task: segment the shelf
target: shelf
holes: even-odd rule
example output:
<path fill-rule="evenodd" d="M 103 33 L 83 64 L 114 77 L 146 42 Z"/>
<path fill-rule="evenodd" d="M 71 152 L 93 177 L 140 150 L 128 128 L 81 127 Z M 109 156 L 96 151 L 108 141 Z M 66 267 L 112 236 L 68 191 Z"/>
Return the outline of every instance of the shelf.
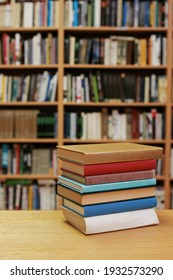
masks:
<path fill-rule="evenodd" d="M 64 31 L 67 32 L 77 32 L 75 33 L 82 32 L 89 32 L 93 33 L 98 32 L 106 32 L 106 33 L 110 32 L 117 33 L 122 32 L 126 32 L 130 33 L 132 32 L 137 33 L 146 32 L 148 33 L 167 32 L 168 28 L 162 27 L 136 27 L 112 27 L 108 26 L 96 27 L 90 27 L 82 26 L 84 27 L 79 26 L 81 27 L 64 27 Z"/>
<path fill-rule="evenodd" d="M 59 139 L 30 139 L 26 138 L 28 139 L 12 138 L 13 139 L 7 138 L 0 138 L 0 143 L 41 143 L 39 144 L 44 143 L 48 144 L 50 143 L 57 144 L 58 140 Z"/>
<path fill-rule="evenodd" d="M 57 177 L 58 176 L 49 175 L 35 174 L 29 175 L 31 174 L 20 174 L 16 175 L 12 174 L 0 174 L 0 180 L 15 179 L 26 179 L 30 180 L 43 179 L 55 179 L 56 181 Z"/>
<path fill-rule="evenodd" d="M 49 106 L 54 106 L 52 107 L 58 106 L 58 102 L 31 102 L 27 101 L 29 102 L 0 102 L 0 107 L 4 107 L 9 106 L 7 107 L 23 106 L 27 107 L 32 106 L 40 106 L 38 107 L 42 106 L 44 107 L 44 106 L 48 107 Z"/>
<path fill-rule="evenodd" d="M 135 65 L 111 65 L 89 64 L 90 65 L 84 64 L 64 64 L 63 66 L 66 70 L 66 68 L 71 69 L 104 69 L 104 70 L 109 69 L 114 69 L 119 70 L 117 69 L 122 69 L 143 70 L 166 70 L 166 65 L 155 66 L 147 65 L 143 66 Z"/>
<path fill-rule="evenodd" d="M 53 65 L 49 64 L 35 65 L 12 65 L 14 64 L 10 65 L 4 65 L 0 64 L 0 69 L 3 69 L 1 70 L 6 69 L 12 70 L 19 69 L 56 69 L 60 66 L 57 64 L 51 64 Z"/>
<path fill-rule="evenodd" d="M 125 106 L 123 102 L 99 102 L 101 103 L 93 102 L 78 103 L 72 102 L 64 102 L 64 106 L 68 106 L 79 107 L 89 107 L 87 106 L 96 107 L 116 107 L 114 106 L 119 107 L 165 107 L 166 105 L 165 103 L 153 102 L 154 103 L 150 102 L 151 103 L 137 102 L 125 103 Z"/>
<path fill-rule="evenodd" d="M 4 32 L 13 33 L 18 32 L 23 33 L 32 32 L 30 33 L 41 32 L 58 32 L 59 30 L 59 28 L 57 27 L 48 27 L 44 26 L 46 27 L 33 27 L 29 28 L 21 27 L 0 27 L 0 32 L 6 33 Z"/>
<path fill-rule="evenodd" d="M 110 139 L 63 139 L 63 141 L 65 144 L 70 143 L 76 143 L 80 144 L 85 143 L 105 143 L 118 142 L 122 141 L 120 142 L 132 142 L 146 144 L 164 144 L 166 143 L 165 139 L 161 140 L 153 139 L 145 139 L 141 140 L 137 139 L 130 139 L 124 140 L 118 139 L 120 140 Z"/>

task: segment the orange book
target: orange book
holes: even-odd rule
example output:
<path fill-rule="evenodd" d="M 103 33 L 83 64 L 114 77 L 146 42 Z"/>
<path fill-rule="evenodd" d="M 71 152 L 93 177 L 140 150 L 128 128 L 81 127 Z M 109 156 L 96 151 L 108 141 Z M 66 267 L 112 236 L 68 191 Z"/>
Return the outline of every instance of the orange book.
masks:
<path fill-rule="evenodd" d="M 113 143 L 94 144 L 76 145 L 58 146 L 57 152 L 59 158 L 64 160 L 71 161 L 86 165 L 91 164 L 107 163 L 116 162 L 135 161 L 140 160 L 155 159 L 162 158 L 163 154 L 163 148 L 154 146 L 139 144 L 127 142 Z"/>
<path fill-rule="evenodd" d="M 155 186 L 144 187 L 119 190 L 108 191 L 98 192 L 88 193 L 82 194 L 76 191 L 61 185 L 57 185 L 57 195 L 63 198 L 66 198 L 77 203 L 81 205 L 88 205 L 93 204 L 104 203 L 114 201 L 119 201 L 124 200 L 135 199 L 145 197 L 150 197 L 155 196 Z"/>

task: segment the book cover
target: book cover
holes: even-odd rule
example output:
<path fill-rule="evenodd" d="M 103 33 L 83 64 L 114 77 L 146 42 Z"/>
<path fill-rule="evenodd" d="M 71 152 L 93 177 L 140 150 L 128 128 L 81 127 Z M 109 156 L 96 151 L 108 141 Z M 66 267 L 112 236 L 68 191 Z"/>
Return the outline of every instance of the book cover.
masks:
<path fill-rule="evenodd" d="M 82 184 L 70 179 L 66 178 L 62 176 L 59 176 L 58 179 L 58 183 L 68 188 L 71 188 L 81 193 L 87 193 L 104 191 L 113 190 L 127 189 L 144 187 L 147 186 L 152 186 L 156 185 L 156 179 L 154 178 L 150 179 L 138 180 L 130 181 L 126 181 L 114 183 L 106 183 L 102 184 L 86 185 Z"/>
<path fill-rule="evenodd" d="M 127 229 L 135 228 L 139 227 L 152 225 L 159 224 L 159 221 L 155 211 L 154 208 L 145 209 L 133 211 L 103 215 L 88 217 L 85 218 L 78 214 L 62 206 L 62 210 L 65 217 L 68 222 L 80 231 L 87 235 L 88 234 L 93 234 L 112 231 Z"/>
<path fill-rule="evenodd" d="M 144 187 L 138 188 L 129 189 L 121 190 L 105 191 L 101 192 L 97 192 L 82 194 L 74 190 L 65 187 L 60 185 L 58 185 L 56 190 L 57 194 L 58 195 L 64 198 L 66 198 L 77 203 L 78 204 L 83 205 L 87 205 L 101 203 L 105 203 L 115 201 L 119 201 L 133 199 L 141 198 L 146 197 L 150 197 L 155 196 L 155 186 Z"/>
<path fill-rule="evenodd" d="M 150 170 L 133 172 L 114 173 L 97 175 L 89 176 L 81 176 L 71 172 L 65 171 L 67 170 L 62 170 L 62 176 L 69 178 L 83 184 L 87 185 L 98 184 L 114 182 L 126 181 L 135 180 L 147 179 L 152 178 L 155 176 L 155 172 L 154 170 Z"/>
<path fill-rule="evenodd" d="M 77 164 L 77 163 L 64 160 L 61 160 L 61 166 L 62 170 L 65 170 L 70 172 L 76 174 L 83 176 L 92 175 L 97 175 L 115 173 L 130 172 L 137 171 L 141 171 L 155 169 L 156 167 L 156 160 L 152 159 L 154 160 L 144 160 L 134 161 L 120 162 L 101 164 L 88 164 L 90 165 Z"/>
<path fill-rule="evenodd" d="M 85 164 L 91 164 L 114 162 L 131 161 L 140 160 L 153 159 L 162 158 L 163 154 L 163 148 L 149 145 L 138 144 L 134 143 L 126 142 L 121 143 L 110 143 L 96 144 L 74 145 L 58 146 L 58 157 L 64 159 Z"/>
<path fill-rule="evenodd" d="M 128 200 L 119 201 L 107 203 L 95 204 L 84 206 L 79 205 L 67 199 L 64 199 L 64 201 L 63 206 L 79 214 L 84 217 L 88 217 L 101 215 L 105 215 L 115 213 L 119 213 L 123 212 L 139 210 L 143 209 L 152 208 L 157 206 L 157 201 L 156 197 L 147 197 L 149 198 L 144 198 Z"/>

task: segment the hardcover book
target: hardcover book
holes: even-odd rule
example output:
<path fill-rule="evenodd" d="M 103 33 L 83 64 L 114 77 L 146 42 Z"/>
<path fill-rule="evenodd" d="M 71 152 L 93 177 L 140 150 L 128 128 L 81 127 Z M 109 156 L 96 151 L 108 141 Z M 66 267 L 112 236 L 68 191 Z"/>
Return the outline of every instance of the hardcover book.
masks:
<path fill-rule="evenodd" d="M 73 189 L 81 193 L 87 193 L 104 191 L 113 190 L 127 189 L 144 187 L 147 186 L 152 186 L 156 185 L 156 180 L 155 178 L 139 180 L 130 181 L 126 181 L 113 183 L 106 183 L 102 184 L 86 185 L 82 184 L 70 179 L 66 178 L 62 176 L 59 176 L 58 179 L 58 183 L 61 185 L 65 186 L 65 187 Z"/>
<path fill-rule="evenodd" d="M 128 200 L 119 201 L 107 203 L 95 204 L 84 206 L 82 206 L 71 201 L 67 199 L 64 199 L 64 201 L 63 206 L 79 214 L 84 217 L 88 217 L 116 213 L 131 211 L 156 207 L 157 205 L 157 201 L 156 197 L 147 197 L 149 198 L 144 198 Z"/>
<path fill-rule="evenodd" d="M 71 172 L 64 170 L 62 170 L 62 176 L 63 176 L 76 181 L 83 184 L 88 185 L 98 184 L 107 183 L 124 181 L 137 180 L 153 178 L 155 175 L 155 171 L 153 170 L 140 171 L 134 172 L 129 172 L 117 173 L 105 174 L 89 176 L 81 176 Z"/>
<path fill-rule="evenodd" d="M 115 173 L 129 172 L 138 171 L 151 170 L 156 169 L 156 161 L 157 160 L 154 159 L 150 160 L 142 160 L 134 161 L 105 163 L 103 164 L 93 164 L 85 165 L 65 160 L 61 160 L 61 166 L 62 170 L 65 170 L 70 172 L 76 174 L 83 176 L 96 175 L 106 174 Z"/>
<path fill-rule="evenodd" d="M 82 194 L 74 190 L 65 187 L 58 184 L 57 189 L 57 194 L 62 197 L 68 199 L 77 203 L 81 205 L 87 205 L 101 203 L 105 203 L 114 201 L 118 201 L 134 199 L 155 196 L 155 188 L 154 186 L 146 187 L 136 188 L 121 190 L 106 191 L 102 192 L 97 192 Z"/>
<path fill-rule="evenodd" d="M 159 224 L 159 221 L 154 209 L 155 208 L 151 208 L 133 211 L 103 215 L 88 217 L 85 218 L 78 214 L 73 211 L 69 210 L 68 208 L 62 207 L 62 210 L 65 217 L 68 223 L 72 225 L 80 231 L 87 235 L 88 234 L 93 234 L 112 231 L 128 229 L 146 226 L 152 225 Z"/>
<path fill-rule="evenodd" d="M 126 142 L 122 143 L 112 143 L 94 144 L 76 145 L 58 146 L 58 157 L 64 159 L 76 162 L 87 165 L 88 164 L 93 164 L 104 163 L 117 162 L 134 161 L 138 160 L 155 159 L 162 158 L 163 154 L 163 148 L 154 146 Z"/>

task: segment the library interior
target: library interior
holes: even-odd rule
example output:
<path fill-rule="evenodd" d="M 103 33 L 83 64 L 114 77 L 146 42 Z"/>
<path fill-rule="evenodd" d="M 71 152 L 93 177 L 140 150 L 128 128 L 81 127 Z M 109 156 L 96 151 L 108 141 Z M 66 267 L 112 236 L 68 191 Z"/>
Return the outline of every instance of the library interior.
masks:
<path fill-rule="evenodd" d="M 67 259 L 105 259 L 160 259 L 172 259 L 173 255 L 170 244 L 173 246 L 173 238 L 171 234 L 173 227 L 173 41 L 173 0 L 0 0 L 0 220 L 3 230 L 0 234 L 0 259 L 30 259 L 34 258 Z M 162 246 L 162 252 L 158 251 L 160 239 L 166 239 Z M 15 242 L 20 233 L 24 240 Z M 24 252 L 27 242 L 33 245 Z M 37 234 L 43 236 L 38 242 Z M 94 251 L 90 257 L 90 246 Z M 49 250 L 56 243 L 56 248 Z M 64 251 L 64 246 L 70 248 Z"/>

